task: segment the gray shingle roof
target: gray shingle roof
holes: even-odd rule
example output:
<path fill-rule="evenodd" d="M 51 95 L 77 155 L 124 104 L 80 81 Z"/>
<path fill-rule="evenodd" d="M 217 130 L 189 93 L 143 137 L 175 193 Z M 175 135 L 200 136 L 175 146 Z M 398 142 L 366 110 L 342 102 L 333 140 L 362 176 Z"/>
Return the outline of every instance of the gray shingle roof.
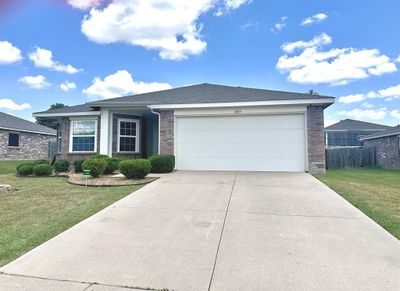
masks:
<path fill-rule="evenodd" d="M 34 123 L 14 116 L 1 112 L 0 113 L 0 128 L 12 129 L 17 131 L 20 130 L 29 132 L 47 134 L 52 135 L 56 135 L 56 131 L 53 129 Z"/>
<path fill-rule="evenodd" d="M 386 137 L 400 135 L 400 125 L 393 127 L 384 131 L 377 133 L 361 138 L 361 140 L 367 140 L 379 138 L 384 137 Z"/>
<path fill-rule="evenodd" d="M 69 106 L 65 106 L 65 107 L 48 110 L 46 111 L 36 112 L 33 114 L 40 114 L 44 113 L 48 114 L 53 113 L 70 113 L 85 112 L 94 111 L 94 109 L 85 104 L 79 104 L 81 105 Z"/>
<path fill-rule="evenodd" d="M 316 94 L 288 92 L 260 89 L 227 86 L 223 85 L 219 85 L 204 83 L 206 84 L 193 85 L 166 90 L 129 96 L 91 102 L 86 104 L 93 106 L 97 106 L 110 104 L 150 105 L 186 104 L 207 103 L 219 103 L 265 101 L 286 100 L 300 100 L 325 99 L 334 101 L 333 97 L 317 95 Z"/>
<path fill-rule="evenodd" d="M 382 130 L 391 129 L 392 127 L 390 126 L 379 124 L 361 121 L 349 119 L 346 119 L 339 122 L 329 126 L 324 129 L 328 131 L 331 130 L 345 130 L 350 131 L 369 130 Z"/>

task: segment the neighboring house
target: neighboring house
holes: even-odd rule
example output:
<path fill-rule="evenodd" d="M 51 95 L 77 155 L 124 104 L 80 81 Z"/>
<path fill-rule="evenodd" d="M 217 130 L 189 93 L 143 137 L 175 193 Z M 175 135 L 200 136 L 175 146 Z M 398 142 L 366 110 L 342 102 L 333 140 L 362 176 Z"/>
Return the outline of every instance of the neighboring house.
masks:
<path fill-rule="evenodd" d="M 120 157 L 147 157 L 154 154 L 174 154 L 176 158 L 176 170 L 236 170 L 261 171 L 283 171 L 325 173 L 325 153 L 323 119 L 323 110 L 334 102 L 334 98 L 310 94 L 296 93 L 208 84 L 201 84 L 156 92 L 103 100 L 47 111 L 35 113 L 36 117 L 59 118 L 60 128 L 59 158 L 75 159 L 87 157 L 97 153 Z"/>
<path fill-rule="evenodd" d="M 14 159 L 19 160 L 42 159 L 48 159 L 49 141 L 56 141 L 56 131 L 53 129 L 7 114 L 0 112 L 0 159 Z"/>
<path fill-rule="evenodd" d="M 341 147 L 362 146 L 361 138 L 369 135 L 385 131 L 386 130 L 392 128 L 392 127 L 384 125 L 350 119 L 346 119 L 331 125 L 325 128 L 325 139 L 327 147 Z"/>
<path fill-rule="evenodd" d="M 376 156 L 376 163 L 378 167 L 387 168 L 400 168 L 400 125 L 392 128 L 385 131 L 368 136 L 362 139 L 363 145 L 365 147 L 374 147 Z"/>

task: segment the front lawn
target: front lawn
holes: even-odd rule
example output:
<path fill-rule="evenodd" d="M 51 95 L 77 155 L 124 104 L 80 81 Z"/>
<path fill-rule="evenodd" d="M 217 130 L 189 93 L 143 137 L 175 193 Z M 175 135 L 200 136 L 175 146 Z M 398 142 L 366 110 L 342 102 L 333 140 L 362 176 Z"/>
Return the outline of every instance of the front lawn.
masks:
<path fill-rule="evenodd" d="M 400 240 L 400 170 L 378 169 L 372 169 L 362 168 L 360 169 L 332 170 L 328 170 L 326 175 L 316 175 L 317 178 L 358 208 L 392 234 Z"/>
<path fill-rule="evenodd" d="M 47 177 L 43 178 L 35 177 L 24 178 L 12 175 L 0 175 L 0 184 L 9 184 L 18 189 L 5 195 L 0 195 L 0 266 L 9 262 L 81 221 L 134 191 L 140 188 L 140 186 L 123 186 L 108 188 L 73 186 L 67 183 L 67 179 L 60 177 Z M 1 160 L 0 168 L 4 170 L 4 164 Z"/>
<path fill-rule="evenodd" d="M 0 160 L 0 175 L 12 174 L 16 172 L 16 166 L 22 163 L 26 162 L 27 161 L 19 160 Z"/>

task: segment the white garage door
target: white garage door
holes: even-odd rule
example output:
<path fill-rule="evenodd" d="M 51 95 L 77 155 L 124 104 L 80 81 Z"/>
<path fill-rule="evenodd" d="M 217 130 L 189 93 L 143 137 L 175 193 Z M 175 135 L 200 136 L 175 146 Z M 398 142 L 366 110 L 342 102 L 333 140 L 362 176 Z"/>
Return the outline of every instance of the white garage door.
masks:
<path fill-rule="evenodd" d="M 303 113 L 286 115 L 247 116 L 189 117 L 176 117 L 176 147 L 177 169 L 182 170 L 231 170 L 254 171 L 282 171 L 305 172 L 305 122 Z"/>

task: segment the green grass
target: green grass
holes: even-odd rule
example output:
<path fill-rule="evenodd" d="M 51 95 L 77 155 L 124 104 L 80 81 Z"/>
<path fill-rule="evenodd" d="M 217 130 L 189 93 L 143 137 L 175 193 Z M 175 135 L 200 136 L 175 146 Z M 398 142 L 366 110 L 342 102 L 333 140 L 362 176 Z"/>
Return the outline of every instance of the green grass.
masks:
<path fill-rule="evenodd" d="M 16 166 L 27 161 L 19 160 L 0 160 L 0 175 L 3 175 L 16 173 Z"/>
<path fill-rule="evenodd" d="M 0 195 L 0 266 L 9 262 L 81 221 L 130 193 L 140 188 L 140 186 L 125 186 L 108 188 L 75 186 L 68 184 L 66 178 L 58 177 L 50 177 L 40 178 L 36 177 L 24 178 L 13 175 L 0 175 L 0 184 L 9 184 L 18 189 L 5 195 Z"/>
<path fill-rule="evenodd" d="M 400 170 L 380 169 L 373 169 L 361 168 L 363 169 L 329 170 L 326 175 L 316 175 L 317 178 L 339 194 L 371 218 L 400 240 Z"/>

